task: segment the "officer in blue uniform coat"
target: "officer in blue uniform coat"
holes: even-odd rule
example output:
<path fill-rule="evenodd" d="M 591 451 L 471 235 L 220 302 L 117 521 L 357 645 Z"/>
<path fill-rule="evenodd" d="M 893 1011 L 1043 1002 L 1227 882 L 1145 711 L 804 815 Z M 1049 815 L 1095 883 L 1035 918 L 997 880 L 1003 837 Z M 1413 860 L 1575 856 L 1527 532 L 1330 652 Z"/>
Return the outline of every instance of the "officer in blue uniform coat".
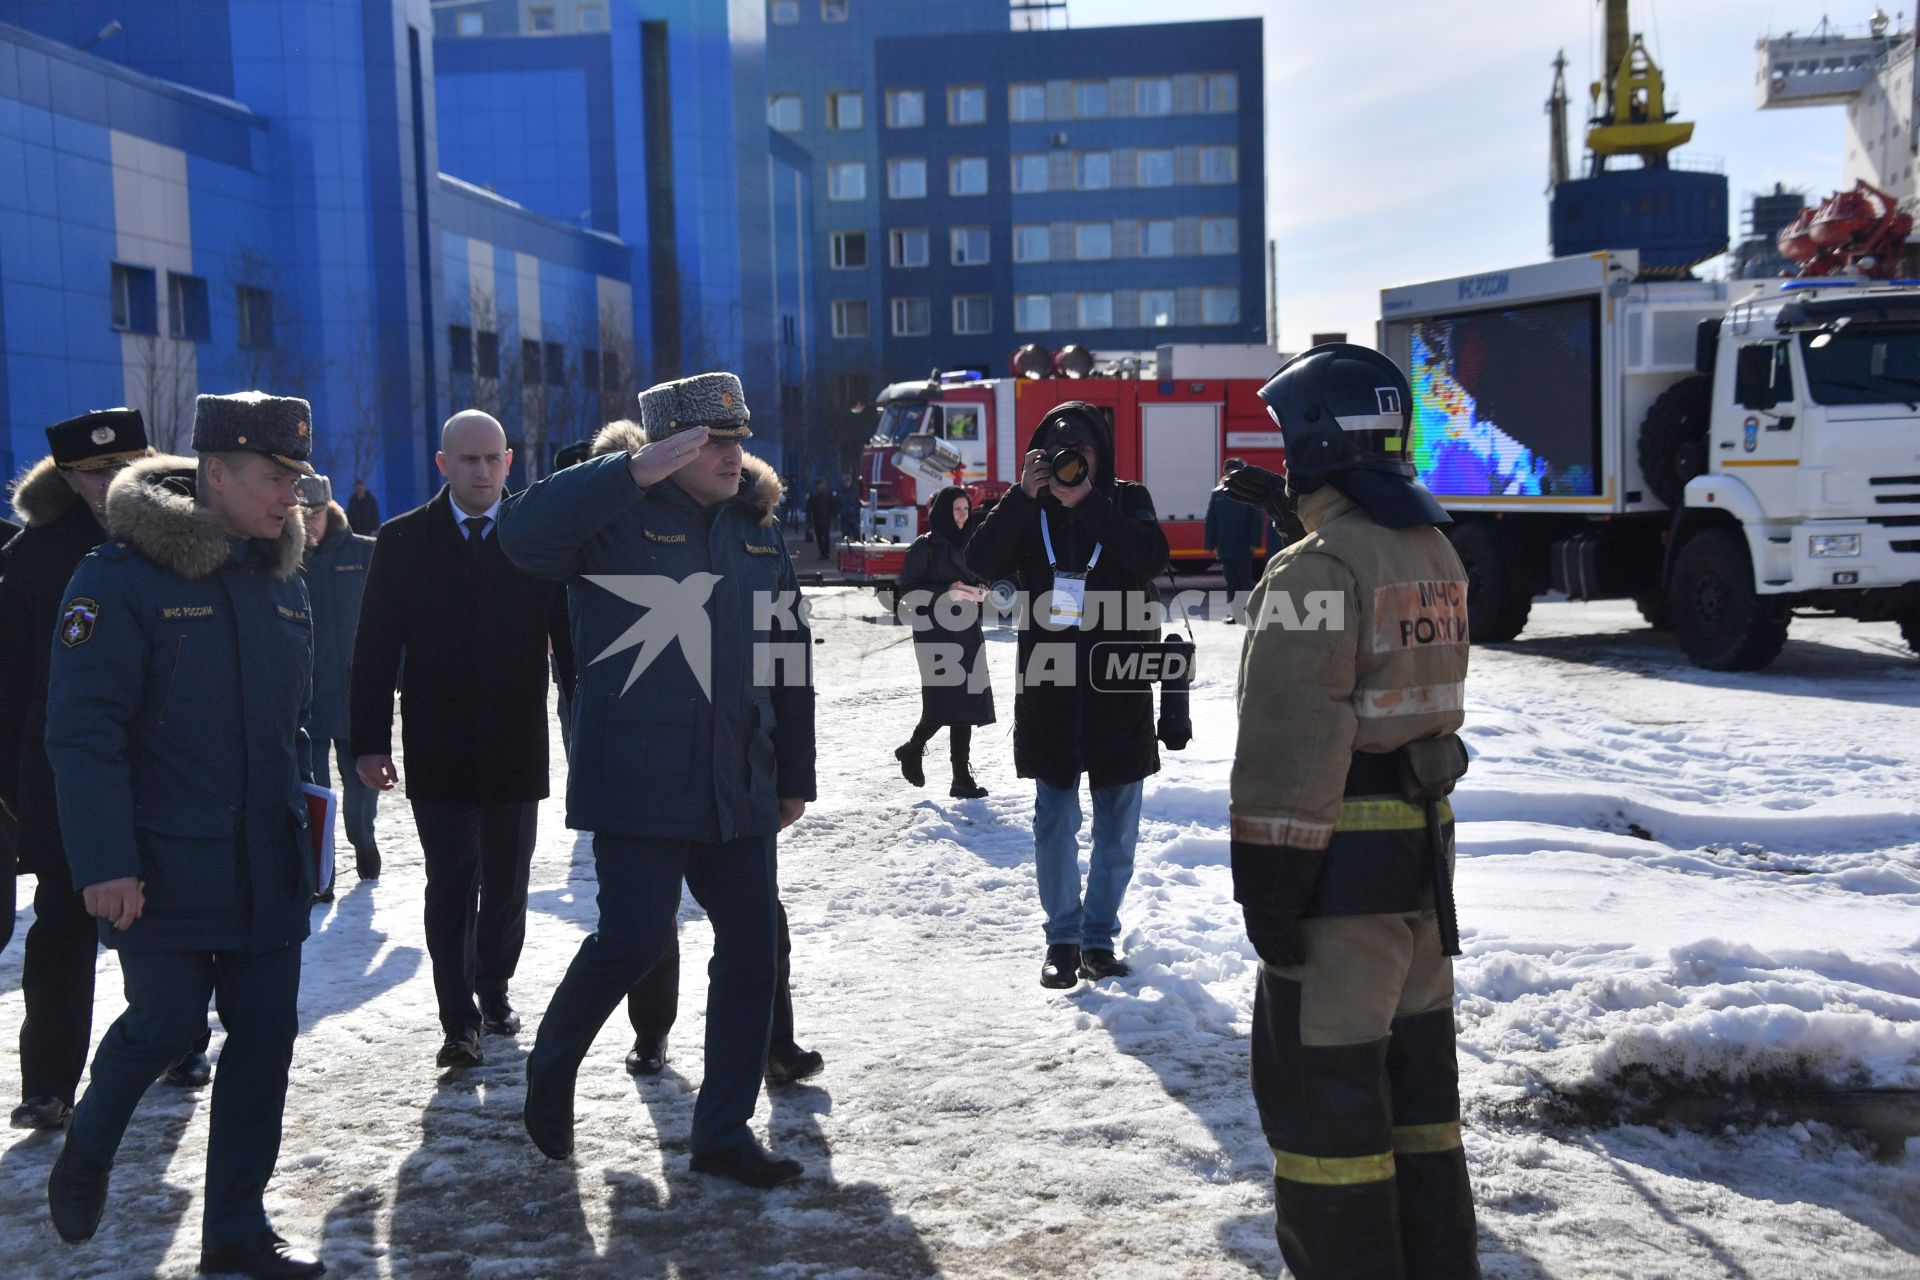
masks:
<path fill-rule="evenodd" d="M 651 388 L 640 397 L 642 440 L 550 476 L 508 502 L 499 516 L 502 548 L 527 574 L 568 582 L 574 652 L 583 659 L 575 695 L 567 825 L 593 832 L 600 915 L 550 1002 L 527 1063 L 526 1127 L 541 1151 L 558 1160 L 571 1153 L 576 1070 L 605 1020 L 673 939 L 683 878 L 714 926 L 705 1065 L 691 1136 L 692 1168 L 767 1187 L 801 1176 L 799 1162 L 770 1157 L 749 1130 L 766 1060 L 776 980 L 776 836 L 814 798 L 814 697 L 807 677 L 809 633 L 799 608 L 797 580 L 774 512 L 782 489 L 772 469 L 741 452 L 749 418 L 739 380 L 731 374 L 707 374 Z"/>
<path fill-rule="evenodd" d="M 314 879 L 302 786 L 313 653 L 308 596 L 299 574 L 305 532 L 295 508 L 295 479 L 310 470 L 311 414 L 306 401 L 251 393 L 198 398 L 192 441 L 200 461 L 163 457 L 136 463 L 112 483 L 106 502 L 109 540 L 83 562 L 70 583 L 52 649 L 46 740 L 70 868 L 106 944 L 119 950 L 128 1007 L 103 1036 L 47 1188 L 53 1225 L 69 1243 L 88 1239 L 98 1225 L 118 1144 L 144 1090 L 203 1029 L 208 998 L 214 998 L 227 1035 L 213 1085 L 200 1270 L 263 1277 L 319 1276 L 323 1264 L 273 1233 L 261 1200 L 277 1157 L 297 1015 L 300 961 Z"/>

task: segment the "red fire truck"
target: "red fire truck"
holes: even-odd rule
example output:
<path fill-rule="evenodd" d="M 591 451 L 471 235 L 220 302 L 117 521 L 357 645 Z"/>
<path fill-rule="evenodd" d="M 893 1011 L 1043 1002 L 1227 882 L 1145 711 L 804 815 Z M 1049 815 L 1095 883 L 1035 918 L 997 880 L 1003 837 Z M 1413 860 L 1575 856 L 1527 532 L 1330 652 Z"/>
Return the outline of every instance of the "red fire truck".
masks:
<path fill-rule="evenodd" d="M 1177 568 L 1203 570 L 1212 558 L 1202 545 L 1208 498 L 1228 455 L 1278 471 L 1284 467 L 1281 434 L 1256 394 L 1282 363 L 1282 356 L 1263 346 L 1178 345 L 1161 347 L 1153 358 L 1101 357 L 1072 346 L 1054 354 L 1029 346 L 1013 355 L 1014 376 L 988 379 L 966 372 L 889 385 L 878 398 L 879 425 L 863 453 L 858 489 L 863 505 L 861 538 L 841 545 L 837 566 L 851 581 L 882 581 L 898 576 L 908 542 L 926 529 L 926 502 L 945 484 L 963 483 L 978 506 L 995 500 L 1017 482 L 1026 443 L 1047 411 L 1065 401 L 1082 400 L 1102 409 L 1112 428 L 1119 475 L 1149 488 Z"/>

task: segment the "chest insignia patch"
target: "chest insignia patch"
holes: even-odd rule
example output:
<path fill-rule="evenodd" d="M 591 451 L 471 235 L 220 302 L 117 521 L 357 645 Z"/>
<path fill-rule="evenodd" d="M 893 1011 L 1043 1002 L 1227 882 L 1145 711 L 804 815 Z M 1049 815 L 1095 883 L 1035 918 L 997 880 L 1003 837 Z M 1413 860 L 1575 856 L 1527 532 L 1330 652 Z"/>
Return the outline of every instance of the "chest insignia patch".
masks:
<path fill-rule="evenodd" d="M 68 648 L 76 647 L 87 642 L 93 634 L 99 610 L 99 604 L 91 598 L 75 597 L 67 605 L 62 616 L 59 633 L 61 643 Z"/>
<path fill-rule="evenodd" d="M 670 534 L 658 533 L 650 529 L 643 530 L 646 539 L 657 544 L 670 545 L 684 544 L 688 541 L 686 533 Z"/>
<path fill-rule="evenodd" d="M 275 609 L 281 617 L 291 621 L 308 621 L 308 612 L 304 610 L 296 610 L 283 605 L 276 604 Z"/>
<path fill-rule="evenodd" d="M 744 548 L 749 555 L 766 556 L 777 556 L 782 554 L 782 549 L 774 546 L 751 543 L 745 543 Z"/>
<path fill-rule="evenodd" d="M 174 620 L 192 618 L 206 618 L 214 616 L 214 607 L 210 605 L 189 605 L 187 606 L 170 606 L 162 607 L 160 612 L 163 619 Z"/>

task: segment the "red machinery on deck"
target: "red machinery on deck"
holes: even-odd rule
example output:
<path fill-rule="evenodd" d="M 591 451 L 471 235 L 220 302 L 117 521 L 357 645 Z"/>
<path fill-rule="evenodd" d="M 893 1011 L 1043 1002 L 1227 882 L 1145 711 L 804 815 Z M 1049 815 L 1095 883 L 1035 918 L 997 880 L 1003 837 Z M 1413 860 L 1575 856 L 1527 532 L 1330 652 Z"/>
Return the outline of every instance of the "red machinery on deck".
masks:
<path fill-rule="evenodd" d="M 891 384 L 878 396 L 879 424 L 862 457 L 859 491 L 864 506 L 862 538 L 840 546 L 838 568 L 851 581 L 878 581 L 898 576 L 907 544 L 926 527 L 925 504 L 940 487 L 964 483 L 978 505 L 994 501 L 1017 481 L 1027 442 L 1048 409 L 1076 399 L 1098 406 L 1112 425 L 1119 476 L 1148 487 L 1177 567 L 1202 568 L 1213 558 L 1203 549 L 1203 527 L 1209 496 L 1228 455 L 1274 470 L 1284 469 L 1281 435 L 1256 394 L 1282 363 L 1282 356 L 1263 346 L 1163 346 L 1157 358 L 1101 360 L 1075 346 L 1052 355 L 1034 346 L 1013 355 L 1014 376 L 988 379 L 968 374 L 940 374 L 923 381 Z"/>
<path fill-rule="evenodd" d="M 1778 235 L 1781 255 L 1798 264 L 1800 277 L 1825 276 L 1849 272 L 1869 278 L 1890 279 L 1900 275 L 1907 238 L 1913 228 L 1913 215 L 1901 210 L 1894 197 L 1862 180 L 1852 190 L 1836 193 L 1816 207 L 1804 211 Z"/>

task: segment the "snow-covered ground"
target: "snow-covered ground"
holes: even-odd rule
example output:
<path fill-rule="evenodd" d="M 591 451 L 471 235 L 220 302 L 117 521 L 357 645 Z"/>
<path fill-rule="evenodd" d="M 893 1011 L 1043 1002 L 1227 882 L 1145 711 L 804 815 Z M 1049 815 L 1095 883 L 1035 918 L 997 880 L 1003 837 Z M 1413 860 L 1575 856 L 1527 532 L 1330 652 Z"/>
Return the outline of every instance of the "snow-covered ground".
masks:
<path fill-rule="evenodd" d="M 870 618 L 858 592 L 827 588 L 815 598 L 823 795 L 781 846 L 801 1042 L 827 1055 L 817 1086 L 771 1093 L 758 1118 L 776 1147 L 807 1162 L 806 1181 L 765 1195 L 686 1171 L 710 932 L 690 903 L 683 914 L 687 977 L 667 1075 L 637 1084 L 621 1068 L 630 1032 L 616 1013 L 581 1074 L 578 1155 L 566 1165 L 541 1159 L 519 1127 L 524 1045 L 593 912 L 587 843 L 561 826 L 558 800 L 543 808 L 528 942 L 514 994 L 529 1023 L 516 1042 L 490 1037 L 484 1068 L 444 1078 L 421 930 L 421 863 L 404 804 L 387 798 L 379 816 L 386 877 L 364 886 L 347 874 L 307 945 L 294 1085 L 270 1213 L 342 1276 L 1232 1276 L 1280 1273 L 1270 1216 L 1270 1161 L 1245 1082 L 1254 960 L 1230 897 L 1225 818 L 1237 628 L 1203 623 L 1195 741 L 1148 784 L 1137 873 L 1122 916 L 1135 976 L 1055 994 L 1037 986 L 1042 936 L 1030 865 L 1030 792 L 1011 773 L 1012 637 L 991 646 L 1001 725 L 976 733 L 975 764 L 992 798 L 966 803 L 904 786 L 889 757 L 917 714 L 908 632 Z M 1459 904 L 1466 952 L 1458 966 L 1462 1077 L 1486 1268 L 1493 1277 L 1887 1277 L 1920 1275 L 1920 1140 L 1875 1146 L 1818 1118 L 1817 1089 L 1920 1089 L 1920 674 L 1892 626 L 1803 620 L 1772 670 L 1738 677 L 1697 672 L 1624 605 L 1541 604 L 1521 644 L 1475 651 L 1466 735 L 1477 758 L 1460 794 Z M 127 1135 L 103 1228 L 88 1246 L 63 1247 L 45 1221 L 42 1186 L 59 1138 L 14 1135 L 0 1155 L 0 1276 L 186 1276 L 196 1261 L 206 1098 L 155 1087 Z M 12 1041 L 20 1016 L 18 939 L 0 958 L 0 1043 Z M 115 963 L 103 958 L 96 1034 L 121 1005 Z M 944 783 L 945 737 L 929 753 L 929 780 Z M 1753 1092 L 1797 1095 L 1739 1112 Z"/>

